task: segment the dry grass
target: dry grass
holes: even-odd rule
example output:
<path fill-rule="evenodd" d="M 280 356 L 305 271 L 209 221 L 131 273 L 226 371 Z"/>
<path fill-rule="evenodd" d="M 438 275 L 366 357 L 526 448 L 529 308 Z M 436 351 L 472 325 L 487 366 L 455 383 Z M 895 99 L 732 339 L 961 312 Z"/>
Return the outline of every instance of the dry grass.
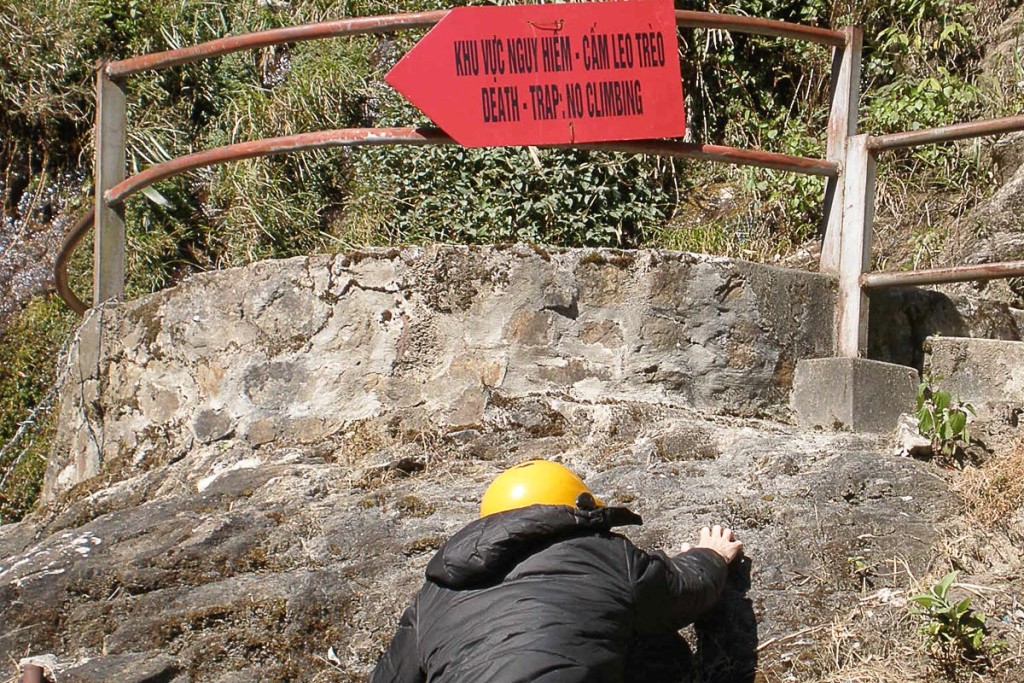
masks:
<path fill-rule="evenodd" d="M 919 621 L 908 610 L 906 597 L 922 590 L 927 582 L 912 580 L 913 587 L 884 597 L 882 592 L 862 598 L 858 606 L 830 623 L 807 634 L 812 643 L 803 647 L 798 641 L 789 654 L 762 652 L 758 683 L 963 683 L 971 681 L 994 683 L 1020 683 L 1024 674 L 1020 673 L 1020 643 L 996 653 L 987 666 L 940 660 L 929 655 L 918 632 Z M 776 648 L 773 642 L 767 649 Z"/>
<path fill-rule="evenodd" d="M 1024 437 L 1020 437 L 1005 453 L 993 458 L 980 467 L 969 467 L 957 474 L 951 485 L 963 502 L 962 513 L 946 523 L 935 543 L 935 560 L 928 576 L 914 576 L 907 572 L 902 590 L 864 595 L 832 622 L 787 643 L 767 643 L 761 655 L 760 679 L 766 683 L 966 683 L 970 681 L 997 683 L 1024 683 L 1024 626 L 1019 615 L 1024 589 L 1020 558 L 1024 555 L 1024 542 L 1019 523 L 1024 514 Z M 953 662 L 929 655 L 919 631 L 920 620 L 910 612 L 908 597 L 925 591 L 950 569 L 961 570 L 953 591 L 958 599 L 971 597 L 971 608 L 988 616 L 989 644 L 989 659 L 973 664 L 959 660 Z"/>
<path fill-rule="evenodd" d="M 846 613 L 835 618 L 832 623 L 816 629 L 810 636 L 813 642 L 805 649 L 796 649 L 791 656 L 764 653 L 762 673 L 768 683 L 791 681 L 829 683 L 902 683 L 908 681 L 928 681 L 928 663 L 918 643 L 916 624 L 907 610 L 906 596 L 910 592 L 882 590 L 855 600 L 856 606 Z"/>
<path fill-rule="evenodd" d="M 953 484 L 953 489 L 962 497 L 967 513 L 977 522 L 986 527 L 1007 527 L 1018 513 L 1024 510 L 1024 437 L 1018 439 L 1010 453 L 1004 456 L 994 458 L 981 467 L 964 469 Z"/>

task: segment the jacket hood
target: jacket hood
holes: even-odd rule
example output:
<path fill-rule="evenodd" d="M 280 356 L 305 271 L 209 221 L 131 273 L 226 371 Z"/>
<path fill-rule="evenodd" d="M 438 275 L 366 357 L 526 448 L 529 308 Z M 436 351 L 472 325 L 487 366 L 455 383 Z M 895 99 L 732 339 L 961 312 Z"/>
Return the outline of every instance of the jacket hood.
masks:
<path fill-rule="evenodd" d="M 517 564 L 538 550 L 552 543 L 566 538 L 607 532 L 615 526 L 642 525 L 642 517 L 624 508 L 600 508 L 593 510 L 584 510 L 569 506 L 535 505 L 491 515 L 473 521 L 449 539 L 429 562 L 426 571 L 427 579 L 446 588 L 459 589 L 480 587 L 500 582 Z"/>

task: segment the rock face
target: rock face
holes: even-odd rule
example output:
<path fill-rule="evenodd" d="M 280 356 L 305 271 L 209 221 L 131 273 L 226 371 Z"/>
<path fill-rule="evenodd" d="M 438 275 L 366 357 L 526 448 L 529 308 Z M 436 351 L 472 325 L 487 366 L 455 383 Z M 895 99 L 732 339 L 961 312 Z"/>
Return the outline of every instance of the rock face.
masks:
<path fill-rule="evenodd" d="M 47 483 L 47 498 L 117 463 L 132 469 L 181 455 L 194 446 L 234 439 L 255 447 L 275 442 L 316 443 L 363 419 L 394 411 L 399 430 L 421 431 L 431 424 L 450 430 L 478 428 L 489 405 L 503 397 L 555 394 L 583 403 L 613 397 L 643 402 L 666 402 L 717 414 L 785 416 L 796 359 L 831 355 L 834 288 L 827 277 L 746 263 L 677 253 L 568 251 L 555 254 L 517 246 L 508 250 L 456 248 L 395 250 L 257 264 L 243 274 L 231 271 L 197 277 L 178 289 L 93 314 L 82 330 L 78 375 L 62 404 L 62 440 L 71 451 L 55 459 Z M 538 434 L 553 427 L 538 423 Z"/>
<path fill-rule="evenodd" d="M 511 463 L 531 458 L 559 458 L 580 472 L 602 499 L 636 509 L 648 523 L 628 533 L 641 546 L 673 549 L 709 522 L 731 524 L 747 546 L 753 565 L 736 573 L 719 611 L 688 634 L 703 681 L 752 681 L 754 670 L 782 672 L 807 644 L 791 635 L 829 624 L 836 612 L 868 590 L 898 585 L 903 574 L 884 569 L 898 557 L 915 576 L 927 570 L 934 530 L 951 509 L 948 486 L 925 463 L 889 457 L 884 439 L 800 429 L 785 424 L 792 368 L 798 358 L 829 355 L 833 291 L 827 278 L 723 260 L 664 253 L 545 252 L 520 249 L 417 249 L 285 261 L 209 275 L 143 300 L 104 308 L 86 320 L 61 408 L 60 445 L 50 464 L 47 506 L 22 523 L 0 527 L 0 654 L 6 662 L 31 654 L 55 654 L 61 681 L 362 681 L 388 640 L 401 610 L 420 585 L 425 564 L 445 538 L 474 516 L 486 482 Z M 678 681 L 680 676 L 636 672 L 645 681 Z"/>
<path fill-rule="evenodd" d="M 424 566 L 441 541 L 475 516 L 480 493 L 488 480 L 513 461 L 557 456 L 582 473 L 592 488 L 612 503 L 630 506 L 646 517 L 646 526 L 628 532 L 641 546 L 671 548 L 694 539 L 698 526 L 721 521 L 735 527 L 753 562 L 751 577 L 735 576 L 720 612 L 689 634 L 706 681 L 749 681 L 754 669 L 783 669 L 799 644 L 769 641 L 821 625 L 869 590 L 900 584 L 884 567 L 899 556 L 915 574 L 926 571 L 935 526 L 949 511 L 950 494 L 924 463 L 885 456 L 881 442 L 847 434 L 800 432 L 791 427 L 741 418 L 707 419 L 683 409 L 627 401 L 592 404 L 551 396 L 536 396 L 491 403 L 476 428 L 450 433 L 396 431 L 389 415 L 357 422 L 350 430 L 314 444 L 252 446 L 237 437 L 195 446 L 186 456 L 109 484 L 101 477 L 80 486 L 56 506 L 26 522 L 0 529 L 0 654 L 19 658 L 27 652 L 59 654 L 64 680 L 101 681 L 362 681 L 388 640 L 400 612 L 421 583 Z M 713 654 L 709 643 L 729 643 Z"/>
<path fill-rule="evenodd" d="M 924 369 L 926 340 L 933 336 L 993 339 L 1008 341 L 1024 341 L 1024 311 L 1001 301 L 980 298 L 975 294 L 962 294 L 970 287 L 965 285 L 945 286 L 947 290 L 959 289 L 960 294 L 948 294 L 930 289 L 908 288 L 875 291 L 870 294 L 870 309 L 868 357 L 877 360 Z"/>

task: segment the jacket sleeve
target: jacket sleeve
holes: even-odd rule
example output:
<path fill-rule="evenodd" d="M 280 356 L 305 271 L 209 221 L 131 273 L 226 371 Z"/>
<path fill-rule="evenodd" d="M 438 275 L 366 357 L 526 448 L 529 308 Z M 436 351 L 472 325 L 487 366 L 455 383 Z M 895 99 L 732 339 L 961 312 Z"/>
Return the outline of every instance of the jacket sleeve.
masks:
<path fill-rule="evenodd" d="M 641 633 L 654 633 L 680 629 L 698 618 L 716 603 L 725 586 L 728 565 L 719 554 L 707 548 L 696 548 L 672 557 L 662 552 L 646 553 L 633 547 L 632 569 L 637 615 L 637 630 Z"/>
<path fill-rule="evenodd" d="M 389 646 L 370 676 L 370 683 L 425 683 L 426 677 L 420 667 L 416 631 L 416 601 L 406 609 L 401 618 L 396 632 Z"/>

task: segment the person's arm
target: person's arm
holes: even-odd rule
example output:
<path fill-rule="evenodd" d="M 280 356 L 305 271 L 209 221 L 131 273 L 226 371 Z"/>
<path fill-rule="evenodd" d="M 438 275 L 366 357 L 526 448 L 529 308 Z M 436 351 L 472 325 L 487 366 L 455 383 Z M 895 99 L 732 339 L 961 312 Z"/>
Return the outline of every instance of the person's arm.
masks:
<path fill-rule="evenodd" d="M 685 546 L 683 552 L 671 557 L 662 552 L 647 553 L 637 550 L 632 566 L 637 613 L 637 628 L 642 634 L 676 630 L 694 621 L 715 604 L 725 586 L 728 564 L 742 553 L 742 544 L 734 540 L 730 530 L 717 527 L 702 530 L 700 540 L 696 548 Z"/>
<path fill-rule="evenodd" d="M 403 613 L 396 632 L 388 648 L 371 674 L 369 683 L 425 683 L 426 679 L 425 673 L 420 668 L 416 634 L 416 601 Z"/>

